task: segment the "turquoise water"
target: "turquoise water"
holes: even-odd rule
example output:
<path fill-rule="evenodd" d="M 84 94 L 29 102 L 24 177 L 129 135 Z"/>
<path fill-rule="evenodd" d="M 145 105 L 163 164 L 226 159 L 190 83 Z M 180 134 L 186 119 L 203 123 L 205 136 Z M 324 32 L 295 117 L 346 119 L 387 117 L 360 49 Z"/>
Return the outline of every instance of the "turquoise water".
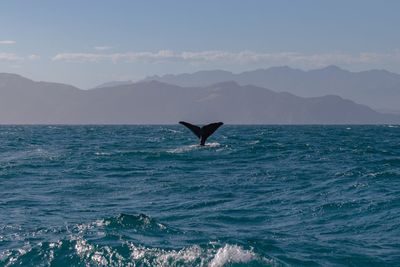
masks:
<path fill-rule="evenodd" d="M 209 140 L 209 146 L 199 147 L 193 134 L 184 127 L 177 126 L 0 126 L 0 266 L 284 266 L 400 266 L 400 126 L 222 126 Z"/>

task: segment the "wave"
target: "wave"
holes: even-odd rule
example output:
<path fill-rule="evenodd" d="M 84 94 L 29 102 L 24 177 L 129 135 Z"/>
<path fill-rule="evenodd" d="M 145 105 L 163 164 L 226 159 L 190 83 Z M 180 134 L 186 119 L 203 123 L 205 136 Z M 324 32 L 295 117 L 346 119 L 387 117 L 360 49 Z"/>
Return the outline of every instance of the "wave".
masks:
<path fill-rule="evenodd" d="M 232 244 L 211 242 L 204 244 L 193 244 L 176 249 L 146 246 L 122 236 L 116 238 L 115 234 L 122 230 L 141 231 L 147 235 L 152 232 L 180 232 L 144 214 L 134 215 L 120 214 L 113 217 L 103 219 L 84 224 L 77 224 L 70 228 L 61 239 L 54 241 L 43 241 L 33 245 L 28 241 L 21 247 L 5 251 L 0 253 L 0 265 L 8 266 L 25 265 L 33 266 L 37 265 L 84 266 L 199 266 L 219 267 L 239 264 L 262 266 L 274 266 L 279 263 L 274 260 L 263 257 L 254 252 L 252 248 L 247 249 L 237 244 Z M 108 233 L 104 237 L 104 232 Z"/>
<path fill-rule="evenodd" d="M 0 162 L 20 162 L 26 160 L 38 160 L 42 159 L 49 160 L 54 160 L 60 157 L 60 152 L 58 152 L 47 150 L 43 148 L 37 147 L 38 148 L 34 148 L 27 150 L 23 150 L 12 152 L 3 153 Z"/>
<path fill-rule="evenodd" d="M 209 244 L 207 248 L 196 245 L 183 248 L 179 250 L 144 247 L 131 242 L 127 242 L 119 246 L 114 247 L 106 245 L 92 244 L 87 240 L 82 238 L 73 240 L 60 240 L 56 242 L 43 242 L 34 247 L 27 247 L 12 251 L 7 251 L 0 255 L 0 262 L 7 266 L 27 265 L 32 266 L 38 265 L 83 266 L 158 266 L 162 267 L 175 266 L 217 267 L 230 266 L 235 266 L 242 263 L 246 266 L 275 266 L 280 265 L 277 261 L 259 256 L 251 249 L 248 250 L 238 245 L 226 244 L 218 248 L 214 248 Z"/>
<path fill-rule="evenodd" d="M 173 129 L 167 128 L 162 128 L 161 131 L 171 133 L 179 133 L 180 134 L 184 132 L 182 131 Z"/>
<path fill-rule="evenodd" d="M 167 226 L 144 214 L 134 215 L 124 214 L 120 214 L 116 217 L 114 217 L 104 220 L 102 223 L 108 227 L 119 228 L 133 228 L 137 230 L 143 230 L 147 231 L 151 230 L 156 231 L 166 231 L 170 232 L 173 230 Z"/>

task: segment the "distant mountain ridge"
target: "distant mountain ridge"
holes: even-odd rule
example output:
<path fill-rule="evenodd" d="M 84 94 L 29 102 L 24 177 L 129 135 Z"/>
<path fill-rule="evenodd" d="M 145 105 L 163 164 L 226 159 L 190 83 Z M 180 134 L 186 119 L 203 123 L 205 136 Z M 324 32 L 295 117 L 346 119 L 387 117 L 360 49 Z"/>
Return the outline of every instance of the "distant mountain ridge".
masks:
<path fill-rule="evenodd" d="M 122 85 L 126 85 L 133 84 L 134 82 L 130 80 L 125 80 L 127 81 L 112 81 L 101 84 L 93 88 L 94 89 L 96 89 L 108 87 L 113 87 Z"/>
<path fill-rule="evenodd" d="M 236 74 L 227 71 L 215 70 L 173 75 L 155 76 L 148 77 L 144 80 L 155 80 L 176 85 L 193 87 L 200 86 L 206 86 L 225 81 L 234 81 L 241 85 L 253 85 L 273 90 L 279 92 L 289 92 L 302 97 L 315 97 L 327 95 L 338 95 L 344 98 L 353 100 L 358 103 L 367 105 L 378 110 L 389 110 L 400 111 L 400 75 L 383 70 L 373 70 L 358 72 L 351 72 L 332 65 L 325 68 L 305 71 L 288 67 L 275 67 L 244 72 Z"/>
<path fill-rule="evenodd" d="M 400 123 L 400 116 L 381 114 L 367 107 L 339 97 L 330 95 L 322 97 L 303 98 L 284 92 L 279 93 L 263 88 L 251 85 L 242 86 L 234 82 L 224 82 L 204 87 L 183 87 L 155 81 L 147 81 L 111 87 L 88 90 L 81 90 L 70 85 L 42 82 L 36 82 L 14 74 L 0 74 L 0 124 L 175 124 L 181 120 L 186 120 L 196 123 L 204 123 L 212 121 L 221 121 L 232 124 L 367 124 Z"/>

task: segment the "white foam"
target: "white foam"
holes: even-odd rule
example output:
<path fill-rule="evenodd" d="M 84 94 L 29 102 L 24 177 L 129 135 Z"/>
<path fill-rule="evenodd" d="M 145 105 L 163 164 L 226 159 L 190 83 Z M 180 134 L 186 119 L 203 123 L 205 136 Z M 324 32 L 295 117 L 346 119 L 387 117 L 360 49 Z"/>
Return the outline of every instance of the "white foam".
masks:
<path fill-rule="evenodd" d="M 9 153 L 2 155 L 2 157 L 0 160 L 0 162 L 7 162 L 20 160 L 31 159 L 35 158 L 53 160 L 57 159 L 60 155 L 59 152 L 49 151 L 45 149 L 41 148 L 35 148 L 31 149 L 22 151 L 17 151 L 13 153 L 9 154 Z"/>
<path fill-rule="evenodd" d="M 205 250 L 196 245 L 178 250 L 167 250 L 156 248 L 148 248 L 140 246 L 136 246 L 133 244 L 129 244 L 131 251 L 131 260 L 136 261 L 145 261 L 148 265 L 153 266 L 158 266 L 162 267 L 167 266 L 181 266 L 192 265 L 196 263 L 196 266 L 207 266 L 207 262 L 209 262 L 211 257 L 212 252 L 209 250 Z M 197 262 L 200 260 L 200 263 Z"/>
<path fill-rule="evenodd" d="M 245 263 L 249 262 L 258 258 L 254 252 L 250 250 L 246 250 L 236 245 L 225 245 L 225 246 L 219 249 L 209 265 L 209 267 L 221 267 L 229 263 Z"/>
<path fill-rule="evenodd" d="M 210 147 L 219 147 L 220 145 L 220 143 L 216 142 L 212 142 L 214 143 L 208 143 L 203 147 L 207 147 L 205 148 Z"/>
<path fill-rule="evenodd" d="M 111 155 L 111 153 L 105 152 L 95 152 L 95 155 L 98 156 L 106 156 Z"/>
<path fill-rule="evenodd" d="M 6 250 L 2 252 L 0 252 L 0 261 L 4 261 L 12 255 L 12 252 L 10 250 Z"/>
<path fill-rule="evenodd" d="M 102 228 L 109 225 L 111 222 L 107 220 L 97 220 L 95 221 L 90 223 L 86 223 L 78 224 L 76 225 L 76 229 L 80 232 L 78 233 L 83 233 L 89 230 L 96 228 L 96 227 L 99 228 L 99 227 Z"/>
<path fill-rule="evenodd" d="M 180 147 L 174 149 L 170 149 L 165 152 L 169 153 L 184 153 L 189 152 L 195 150 L 211 148 L 215 148 L 221 146 L 220 143 L 216 142 L 212 142 L 214 143 L 208 143 L 204 146 L 197 145 L 192 145 Z"/>
<path fill-rule="evenodd" d="M 156 260 L 158 266 L 175 266 L 175 263 L 182 262 L 186 264 L 194 263 L 198 258 L 201 258 L 201 252 L 202 254 L 201 248 L 197 246 L 193 246 L 182 250 L 177 251 L 171 250 L 173 251 L 164 251 L 158 255 L 157 259 Z"/>
<path fill-rule="evenodd" d="M 103 266 L 107 266 L 108 264 L 108 262 L 106 258 L 104 257 L 102 252 L 96 251 L 92 257 L 91 256 L 92 261 L 99 265 Z"/>
<path fill-rule="evenodd" d="M 237 245 L 232 245 L 228 244 L 216 250 L 211 248 L 207 249 L 203 249 L 199 246 L 195 245 L 179 250 L 166 250 L 155 248 L 148 248 L 140 246 L 136 246 L 131 243 L 129 244 L 131 251 L 131 259 L 134 261 L 147 260 L 152 259 L 148 263 L 152 266 L 162 266 L 191 265 L 196 263 L 196 266 L 221 267 L 231 263 L 247 263 L 256 260 L 269 264 L 273 264 L 273 261 L 265 259 L 257 255 L 251 250 L 247 250 Z"/>
<path fill-rule="evenodd" d="M 57 248 L 61 248 L 62 244 L 62 241 L 60 240 L 56 242 L 53 242 L 49 243 L 49 248 L 52 249 Z"/>
<path fill-rule="evenodd" d="M 88 244 L 86 240 L 81 238 L 78 238 L 76 241 L 75 249 L 77 253 L 81 258 L 85 258 L 89 255 L 90 255 L 93 250 L 94 250 L 94 246 L 89 244 Z"/>
<path fill-rule="evenodd" d="M 167 128 L 163 128 L 163 130 L 174 133 L 184 133 L 181 131 Z"/>
<path fill-rule="evenodd" d="M 179 148 L 171 149 L 167 150 L 167 153 L 173 153 L 171 154 L 179 153 L 183 153 L 199 149 L 202 148 L 198 145 L 188 145 L 190 146 L 177 147 Z"/>
<path fill-rule="evenodd" d="M 223 247 L 215 248 L 216 243 L 210 243 L 211 247 L 207 248 L 203 248 L 197 245 L 186 247 L 179 250 L 173 250 L 158 248 L 151 248 L 134 244 L 130 242 L 124 243 L 129 247 L 130 253 L 130 257 L 125 257 L 117 252 L 119 250 L 108 246 L 104 246 L 97 244 L 91 244 L 81 236 L 71 236 L 70 241 L 76 241 L 74 248 L 76 254 L 84 262 L 86 266 L 134 266 L 139 265 L 167 267 L 168 266 L 179 266 L 222 267 L 230 264 L 243 263 L 245 264 L 254 261 L 274 265 L 274 261 L 266 259 L 254 253 L 252 249 L 248 250 L 238 245 L 225 244 Z M 18 250 L 18 255 L 12 257 L 11 251 L 8 251 L 0 253 L 0 260 L 8 259 L 10 265 L 18 261 L 19 256 L 25 254 L 31 248 L 23 248 Z M 62 247 L 62 241 L 50 243 L 47 259 L 50 266 L 53 260 L 56 250 Z"/>

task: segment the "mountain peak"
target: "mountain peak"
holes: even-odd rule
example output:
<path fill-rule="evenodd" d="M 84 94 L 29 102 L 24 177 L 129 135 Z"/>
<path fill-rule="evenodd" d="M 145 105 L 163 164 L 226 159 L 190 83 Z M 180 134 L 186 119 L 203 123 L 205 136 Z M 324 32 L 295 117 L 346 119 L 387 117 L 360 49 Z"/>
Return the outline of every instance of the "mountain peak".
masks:
<path fill-rule="evenodd" d="M 29 79 L 18 74 L 10 73 L 0 73 L 0 79 L 5 79 L 20 80 L 33 81 Z"/>
<path fill-rule="evenodd" d="M 339 67 L 335 65 L 329 65 L 327 66 L 318 70 L 323 71 L 337 71 L 335 72 L 340 71 L 346 71 L 344 70 Z"/>
<path fill-rule="evenodd" d="M 126 85 L 134 83 L 130 80 L 126 80 L 124 81 L 112 81 L 101 84 L 93 88 L 94 89 L 96 89 L 108 87 L 113 87 L 122 85 Z"/>

